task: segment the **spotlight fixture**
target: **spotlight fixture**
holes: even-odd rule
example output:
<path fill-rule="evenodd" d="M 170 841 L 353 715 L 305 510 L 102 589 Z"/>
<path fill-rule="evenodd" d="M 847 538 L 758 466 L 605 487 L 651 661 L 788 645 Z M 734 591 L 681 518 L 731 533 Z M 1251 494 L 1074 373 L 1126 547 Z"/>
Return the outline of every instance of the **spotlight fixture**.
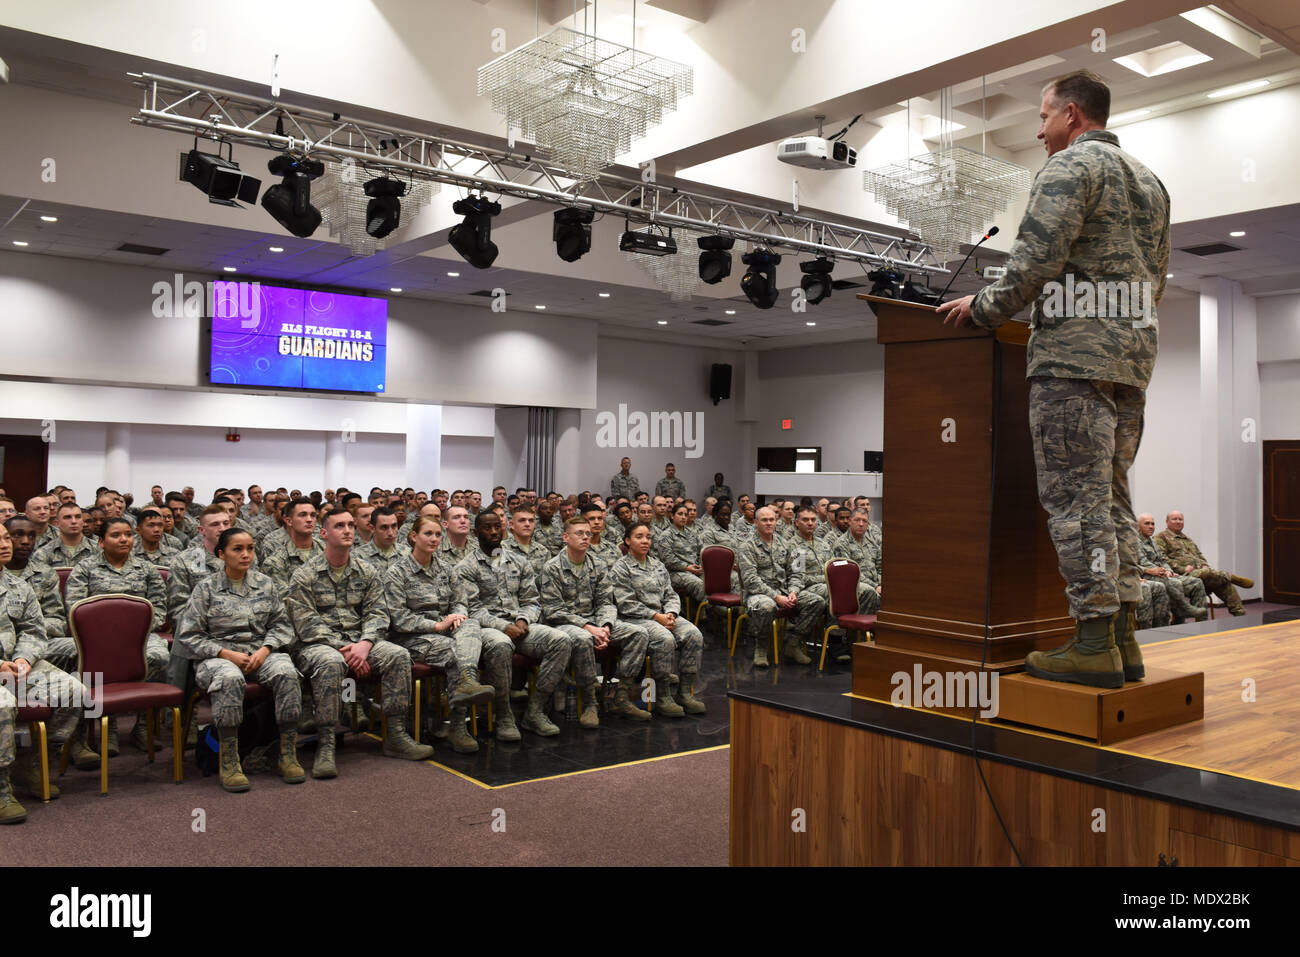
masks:
<path fill-rule="evenodd" d="M 553 218 L 553 240 L 556 245 L 557 254 L 563 261 L 574 262 L 591 250 L 591 224 L 594 218 L 594 210 L 573 207 L 555 211 Z"/>
<path fill-rule="evenodd" d="M 239 208 L 236 199 L 245 204 L 255 203 L 261 187 L 260 180 L 242 173 L 238 164 L 218 154 L 207 154 L 195 148 L 184 156 L 181 167 L 181 179 L 190 183 L 208 196 L 209 202 Z"/>
<path fill-rule="evenodd" d="M 714 236 L 704 236 L 697 239 L 697 244 L 701 251 L 699 258 L 699 277 L 705 284 L 716 284 L 731 274 L 732 257 L 729 251 L 734 247 L 734 237 Z"/>
<path fill-rule="evenodd" d="M 800 262 L 800 270 L 804 274 L 801 280 L 801 287 L 808 303 L 815 305 L 832 295 L 832 285 L 831 272 L 834 267 L 833 261 L 821 255 L 816 260 Z"/>
<path fill-rule="evenodd" d="M 406 184 L 398 180 L 382 177 L 377 177 L 365 183 L 363 189 L 366 196 L 371 197 L 366 209 L 366 233 L 375 238 L 384 238 L 394 231 L 400 224 L 400 197 L 406 194 Z"/>
<path fill-rule="evenodd" d="M 621 251 L 660 256 L 676 254 L 678 250 L 676 242 L 671 235 L 664 235 L 648 231 L 636 231 L 628 230 L 621 234 L 619 247 Z"/>
<path fill-rule="evenodd" d="M 776 303 L 779 293 L 776 282 L 776 267 L 780 262 L 782 257 L 766 247 L 761 246 L 742 256 L 742 263 L 749 267 L 740 282 L 742 291 L 755 306 L 762 309 L 769 309 Z"/>
<path fill-rule="evenodd" d="M 922 281 L 909 279 L 903 284 L 901 298 L 906 301 L 933 305 L 937 305 L 940 301 L 940 295 Z"/>
<path fill-rule="evenodd" d="M 320 225 L 322 217 L 320 211 L 310 203 L 310 182 L 324 173 L 324 166 L 322 162 L 284 153 L 268 161 L 268 168 L 271 173 L 282 177 L 282 182 L 268 188 L 263 195 L 261 205 L 286 229 L 294 235 L 303 238 L 310 237 Z"/>
<path fill-rule="evenodd" d="M 902 275 L 891 269 L 883 269 L 869 272 L 867 278 L 874 282 L 869 295 L 887 298 L 902 298 L 903 280 Z"/>
<path fill-rule="evenodd" d="M 450 245 L 474 268 L 485 269 L 490 267 L 498 255 L 498 248 L 491 240 L 491 219 L 502 211 L 499 203 L 487 200 L 484 196 L 471 196 L 457 201 L 453 204 L 453 213 L 465 216 L 464 221 L 451 229 L 448 238 Z"/>

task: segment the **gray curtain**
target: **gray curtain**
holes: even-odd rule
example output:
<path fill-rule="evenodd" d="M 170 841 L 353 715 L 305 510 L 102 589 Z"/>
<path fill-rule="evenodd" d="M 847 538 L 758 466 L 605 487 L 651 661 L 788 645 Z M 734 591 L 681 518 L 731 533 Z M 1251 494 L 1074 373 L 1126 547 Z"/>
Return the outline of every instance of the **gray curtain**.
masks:
<path fill-rule="evenodd" d="M 554 488 L 557 409 L 548 407 L 529 407 L 527 437 L 525 447 L 526 482 L 541 495 Z"/>

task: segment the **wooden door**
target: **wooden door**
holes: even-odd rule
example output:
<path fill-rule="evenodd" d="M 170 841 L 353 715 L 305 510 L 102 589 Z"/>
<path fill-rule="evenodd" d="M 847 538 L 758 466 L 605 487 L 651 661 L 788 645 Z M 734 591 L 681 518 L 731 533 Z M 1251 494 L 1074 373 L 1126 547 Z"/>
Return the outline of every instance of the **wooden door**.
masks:
<path fill-rule="evenodd" d="M 1263 596 L 1265 601 L 1300 605 L 1300 441 L 1263 441 L 1263 542 L 1264 564 Z"/>
<path fill-rule="evenodd" d="M 18 511 L 23 512 L 27 498 L 44 493 L 47 489 L 47 461 L 48 445 L 38 436 L 0 435 L 0 486 L 14 502 Z"/>

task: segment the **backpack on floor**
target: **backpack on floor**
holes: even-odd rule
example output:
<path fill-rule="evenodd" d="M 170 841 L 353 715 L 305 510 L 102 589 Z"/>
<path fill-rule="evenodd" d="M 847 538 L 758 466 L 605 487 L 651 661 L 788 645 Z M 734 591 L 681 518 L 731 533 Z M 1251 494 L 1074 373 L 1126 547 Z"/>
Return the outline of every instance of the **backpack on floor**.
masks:
<path fill-rule="evenodd" d="M 254 749 L 274 743 L 278 737 L 278 727 L 275 716 L 273 701 L 268 697 L 245 705 L 243 721 L 239 729 L 238 741 L 241 760 L 247 757 Z M 217 772 L 220 766 L 220 747 L 217 727 L 213 724 L 198 728 L 195 750 L 195 763 L 205 778 Z"/>

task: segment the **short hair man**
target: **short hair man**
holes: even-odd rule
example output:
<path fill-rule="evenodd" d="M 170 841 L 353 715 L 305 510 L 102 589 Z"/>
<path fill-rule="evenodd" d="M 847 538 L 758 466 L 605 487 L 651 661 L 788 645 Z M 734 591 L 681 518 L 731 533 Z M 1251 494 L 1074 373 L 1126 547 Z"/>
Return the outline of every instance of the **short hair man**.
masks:
<path fill-rule="evenodd" d="M 639 490 L 639 480 L 630 472 L 631 462 L 630 457 L 623 457 L 620 462 L 620 471 L 613 476 L 610 481 L 610 496 L 611 500 L 621 496 L 631 499 L 635 497 Z"/>
<path fill-rule="evenodd" d="M 799 664 L 808 664 L 811 660 L 803 650 L 803 646 L 824 610 L 827 601 L 814 593 L 804 593 L 804 574 L 791 567 L 791 552 L 785 541 L 776 535 L 777 516 L 773 508 L 765 506 L 757 511 L 754 536 L 742 544 L 737 557 L 746 604 L 748 629 L 755 642 L 754 667 L 768 667 L 767 643 L 776 613 L 783 612 L 791 619 L 784 652 L 787 659 Z"/>
<path fill-rule="evenodd" d="M 666 464 L 664 477 L 658 480 L 655 486 L 654 494 L 663 496 L 672 501 L 686 496 L 686 491 L 684 483 L 676 477 L 676 466 L 670 462 Z"/>
<path fill-rule="evenodd" d="M 1222 599 L 1233 616 L 1240 616 L 1246 613 L 1235 586 L 1249 589 L 1254 587 L 1254 580 L 1229 572 L 1213 569 L 1195 542 L 1183 532 L 1185 518 L 1181 511 L 1173 510 L 1166 515 L 1167 528 L 1155 536 L 1156 541 L 1172 569 L 1178 574 L 1196 577 L 1201 580 L 1207 593 L 1216 595 Z"/>
<path fill-rule="evenodd" d="M 76 503 L 59 506 L 53 522 L 58 534 L 55 540 L 39 548 L 33 556 L 33 560 L 52 568 L 76 566 L 82 561 L 95 556 L 99 553 L 97 538 L 84 535 L 84 513 Z"/>

